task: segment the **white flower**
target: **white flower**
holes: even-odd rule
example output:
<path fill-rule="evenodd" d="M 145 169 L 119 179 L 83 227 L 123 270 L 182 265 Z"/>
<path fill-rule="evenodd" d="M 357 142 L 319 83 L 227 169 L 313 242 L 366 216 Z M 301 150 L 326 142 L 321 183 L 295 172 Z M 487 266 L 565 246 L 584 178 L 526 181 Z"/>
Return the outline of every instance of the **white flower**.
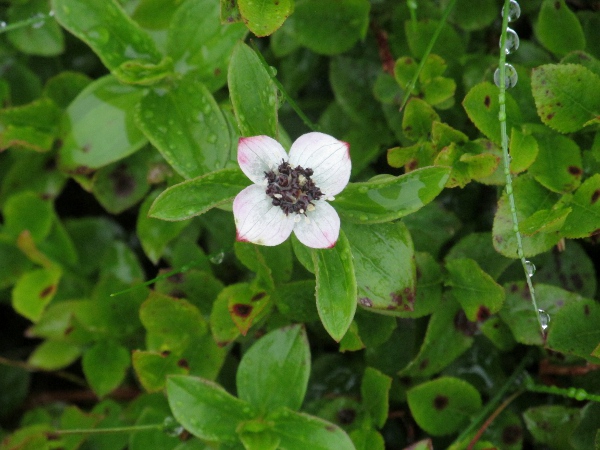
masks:
<path fill-rule="evenodd" d="M 233 201 L 233 210 L 237 231 L 237 240 L 270 246 L 278 245 L 287 239 L 293 231 L 302 244 L 314 248 L 332 248 L 339 237 L 340 219 L 334 208 L 326 202 L 343 190 L 349 181 L 351 166 L 348 144 L 323 133 L 312 132 L 300 136 L 293 144 L 288 155 L 278 142 L 267 136 L 240 138 L 238 146 L 238 161 L 242 170 L 254 184 L 241 191 Z"/>

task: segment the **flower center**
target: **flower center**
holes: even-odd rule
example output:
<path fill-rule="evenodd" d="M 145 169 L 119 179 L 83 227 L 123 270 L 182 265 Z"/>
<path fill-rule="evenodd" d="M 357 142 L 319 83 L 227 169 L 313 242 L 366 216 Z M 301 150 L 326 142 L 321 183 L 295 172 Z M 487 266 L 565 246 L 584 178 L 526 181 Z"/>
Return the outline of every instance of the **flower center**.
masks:
<path fill-rule="evenodd" d="M 272 204 L 281 208 L 287 216 L 289 213 L 305 214 L 315 208 L 313 201 L 318 200 L 324 195 L 311 178 L 313 174 L 313 170 L 309 168 L 304 169 L 300 165 L 293 169 L 288 162 L 282 161 L 276 171 L 265 172 L 265 178 L 268 183 L 265 193 L 273 199 Z"/>

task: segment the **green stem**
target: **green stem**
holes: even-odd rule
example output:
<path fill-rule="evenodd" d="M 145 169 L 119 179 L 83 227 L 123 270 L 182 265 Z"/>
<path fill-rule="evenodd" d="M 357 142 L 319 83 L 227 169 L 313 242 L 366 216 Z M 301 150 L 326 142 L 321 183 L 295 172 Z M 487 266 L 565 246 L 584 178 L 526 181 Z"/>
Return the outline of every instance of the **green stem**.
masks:
<path fill-rule="evenodd" d="M 485 422 L 486 417 L 493 413 L 497 406 L 524 370 L 526 365 L 529 363 L 535 349 L 531 348 L 526 355 L 522 359 L 509 378 L 497 392 L 494 396 L 471 422 L 467 428 L 460 434 L 453 444 L 451 448 L 465 448 L 465 442 L 469 436 L 479 425 L 481 423 Z"/>
<path fill-rule="evenodd" d="M 110 294 L 110 297 L 113 297 L 127 293 L 135 289 L 139 288 L 143 286 L 148 286 L 158 281 L 163 279 L 168 278 L 179 273 L 185 272 L 201 263 L 201 261 L 194 261 L 178 268 L 168 272 L 160 275 L 152 279 L 142 283 L 137 284 L 126 289 Z"/>
<path fill-rule="evenodd" d="M 442 17 L 422 57 L 416 72 L 408 85 L 407 84 L 405 95 L 399 109 L 401 111 L 407 103 L 413 89 L 415 88 L 418 77 L 423 68 L 425 63 L 435 44 L 448 18 L 449 14 L 454 7 L 456 0 L 451 0 L 448 4 L 443 12 Z M 413 21 L 413 25 L 415 25 L 416 21 Z M 413 14 L 411 9 L 411 15 Z"/>
<path fill-rule="evenodd" d="M 545 334 L 545 329 L 543 325 L 534 290 L 524 253 L 521 234 L 519 228 L 519 224 L 512 183 L 512 176 L 510 172 L 510 158 L 508 148 L 507 119 L 506 112 L 506 66 L 506 44 L 509 12 L 510 0 L 505 0 L 503 11 L 502 32 L 500 46 L 499 71 L 500 86 L 499 87 L 499 117 L 501 132 L 501 142 L 504 166 L 504 172 L 506 183 L 506 192 L 509 202 L 513 226 L 513 230 L 517 241 L 517 253 L 522 265 L 529 290 L 532 303 L 541 332 Z"/>
<path fill-rule="evenodd" d="M 53 12 L 48 13 L 39 13 L 35 15 L 28 19 L 22 21 L 16 22 L 10 24 L 6 24 L 6 22 L 0 22 L 0 34 L 17 29 L 32 26 L 41 23 L 45 22 L 49 18 L 54 16 Z"/>
<path fill-rule="evenodd" d="M 315 124 L 310 121 L 310 120 L 303 112 L 295 102 L 288 94 L 283 86 L 276 77 L 273 73 L 272 68 L 268 64 L 259 50 L 255 42 L 251 41 L 252 46 L 259 59 L 273 82 L 289 104 L 302 120 L 307 127 L 314 131 L 317 131 L 319 127 Z"/>
<path fill-rule="evenodd" d="M 584 390 L 585 389 L 570 387 L 572 388 L 560 388 L 556 386 L 536 385 L 530 376 L 526 376 L 524 386 L 527 391 L 540 393 L 544 393 L 563 396 L 565 397 L 572 398 L 579 401 L 589 401 L 600 402 L 600 395 L 591 394 Z"/>
<path fill-rule="evenodd" d="M 155 430 L 163 430 L 163 424 L 154 424 L 152 425 L 143 425 L 123 427 L 106 428 L 86 429 L 75 429 L 57 430 L 53 430 L 53 433 L 57 435 L 89 434 L 98 434 L 121 433 Z"/>

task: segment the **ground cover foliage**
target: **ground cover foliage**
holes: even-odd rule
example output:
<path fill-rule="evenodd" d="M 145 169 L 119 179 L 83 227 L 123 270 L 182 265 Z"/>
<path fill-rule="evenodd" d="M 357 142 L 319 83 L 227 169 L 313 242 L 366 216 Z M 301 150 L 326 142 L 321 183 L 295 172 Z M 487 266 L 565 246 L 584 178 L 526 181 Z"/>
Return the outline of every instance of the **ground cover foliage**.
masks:
<path fill-rule="evenodd" d="M 507 35 L 508 60 L 515 70 L 507 72 L 505 106 L 514 197 L 524 256 L 536 266 L 521 267 L 503 165 L 499 91 L 493 80 L 499 57 L 503 2 L 499 0 L 220 0 L 10 0 L 0 4 L 0 322 L 0 449 L 116 450 L 285 449 L 600 448 L 600 309 L 597 285 L 600 221 L 600 4 L 594 0 L 523 0 Z M 312 249 L 293 237 L 274 248 L 237 241 L 231 205 L 234 197 L 251 183 L 238 167 L 238 138 L 267 134 L 288 149 L 296 138 L 312 129 L 350 143 L 352 181 L 331 203 L 341 220 L 341 233 L 333 249 Z M 546 328 L 542 334 L 525 278 L 530 274 Z"/>

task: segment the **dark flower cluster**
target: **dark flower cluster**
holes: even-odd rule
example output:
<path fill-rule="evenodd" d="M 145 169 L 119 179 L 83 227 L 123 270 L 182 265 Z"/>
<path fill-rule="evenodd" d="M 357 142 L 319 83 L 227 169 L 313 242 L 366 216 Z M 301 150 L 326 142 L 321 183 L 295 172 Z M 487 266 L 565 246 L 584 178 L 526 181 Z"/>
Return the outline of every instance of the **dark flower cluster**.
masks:
<path fill-rule="evenodd" d="M 305 169 L 300 166 L 292 168 L 288 162 L 282 161 L 276 171 L 265 172 L 265 177 L 268 183 L 265 193 L 272 198 L 272 204 L 281 208 L 287 215 L 291 213 L 304 214 L 312 207 L 314 207 L 313 200 L 318 200 L 324 195 L 311 178 L 313 171 L 310 167 Z"/>

